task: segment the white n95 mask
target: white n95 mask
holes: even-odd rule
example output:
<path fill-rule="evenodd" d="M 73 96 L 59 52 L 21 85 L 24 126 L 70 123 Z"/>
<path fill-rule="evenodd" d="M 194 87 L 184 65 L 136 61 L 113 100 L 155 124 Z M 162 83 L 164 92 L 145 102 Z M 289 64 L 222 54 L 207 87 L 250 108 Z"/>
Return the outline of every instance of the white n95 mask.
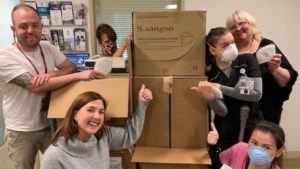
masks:
<path fill-rule="evenodd" d="M 220 169 L 233 169 L 231 167 L 225 164 L 224 163 Z"/>
<path fill-rule="evenodd" d="M 95 64 L 94 69 L 95 70 L 98 72 L 99 72 L 104 75 L 106 75 L 111 72 L 112 68 L 112 57 L 101 57 L 97 59 Z"/>
<path fill-rule="evenodd" d="M 258 64 L 262 64 L 270 61 L 273 57 L 276 51 L 275 50 L 275 46 L 274 44 L 270 44 L 270 45 L 265 46 L 261 48 L 256 52 L 256 56 L 258 63 Z"/>
<path fill-rule="evenodd" d="M 224 51 L 222 54 L 222 61 L 229 63 L 233 61 L 237 58 L 238 54 L 238 50 L 236 46 L 236 44 L 230 44 Z"/>

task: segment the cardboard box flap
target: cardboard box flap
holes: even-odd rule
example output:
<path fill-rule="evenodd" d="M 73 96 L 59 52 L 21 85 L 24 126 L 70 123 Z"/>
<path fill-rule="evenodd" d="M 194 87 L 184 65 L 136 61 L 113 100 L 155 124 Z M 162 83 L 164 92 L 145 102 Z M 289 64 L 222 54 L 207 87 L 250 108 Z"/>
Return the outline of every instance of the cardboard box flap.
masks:
<path fill-rule="evenodd" d="M 112 77 L 101 79 L 94 80 L 90 81 L 80 81 L 72 83 L 51 93 L 51 97 L 50 102 L 48 113 L 48 118 L 64 118 L 67 111 L 74 99 L 79 95 L 84 92 L 89 91 L 94 91 L 102 95 L 108 104 L 105 114 L 108 117 L 118 117 L 123 118 L 128 116 L 129 94 L 129 78 L 124 76 L 120 77 Z"/>
<path fill-rule="evenodd" d="M 132 162 L 149 163 L 154 163 L 175 164 L 207 164 L 207 165 L 211 164 L 211 161 L 206 148 L 195 148 L 191 149 L 179 148 L 165 148 L 151 147 L 147 147 L 137 146 L 135 149 L 134 154 L 133 152 Z"/>
<path fill-rule="evenodd" d="M 135 52 L 135 56 L 136 60 L 151 60 L 155 61 L 162 60 L 173 60 L 178 59 L 186 55 L 192 48 L 196 48 L 200 45 L 205 46 L 203 45 L 205 34 L 206 12 L 202 11 L 181 11 L 179 12 L 134 12 L 133 15 L 134 44 Z M 147 50 L 147 53 L 142 52 Z M 156 52 L 159 51 L 159 54 Z"/>

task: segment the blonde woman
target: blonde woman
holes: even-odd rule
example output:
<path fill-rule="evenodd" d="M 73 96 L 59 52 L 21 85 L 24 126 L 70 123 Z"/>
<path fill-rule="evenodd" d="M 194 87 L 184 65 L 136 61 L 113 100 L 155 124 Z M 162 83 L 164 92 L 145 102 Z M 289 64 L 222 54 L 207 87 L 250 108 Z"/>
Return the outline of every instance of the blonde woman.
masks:
<path fill-rule="evenodd" d="M 288 99 L 298 75 L 291 65 L 286 57 L 281 51 L 277 45 L 271 40 L 263 37 L 260 34 L 255 18 L 248 13 L 247 12 L 238 10 L 229 15 L 226 22 L 226 27 L 230 30 L 233 35 L 237 47 L 240 54 L 243 53 L 251 53 L 258 57 L 257 52 L 262 48 L 272 44 L 275 46 L 275 54 L 272 55 L 270 61 L 259 64 L 262 75 L 263 85 L 263 93 L 262 98 L 259 103 L 260 108 L 263 112 L 265 120 L 271 121 L 279 124 L 281 116 L 283 103 Z"/>

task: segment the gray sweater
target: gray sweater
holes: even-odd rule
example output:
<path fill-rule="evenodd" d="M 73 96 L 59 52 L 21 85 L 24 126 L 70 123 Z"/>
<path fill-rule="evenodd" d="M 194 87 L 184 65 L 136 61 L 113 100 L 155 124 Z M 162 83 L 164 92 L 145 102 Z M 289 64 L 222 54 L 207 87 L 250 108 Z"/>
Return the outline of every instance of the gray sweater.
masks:
<path fill-rule="evenodd" d="M 109 159 L 110 157 L 109 150 L 113 150 L 124 149 L 135 143 L 141 134 L 143 129 L 146 107 L 147 109 L 148 102 L 139 101 L 139 103 L 133 116 L 127 120 L 127 124 L 123 127 L 114 127 L 106 126 L 107 129 L 106 132 L 101 139 L 97 142 L 96 138 L 93 134 L 90 138 L 88 142 L 83 142 L 75 138 L 70 139 L 66 146 L 64 137 L 60 137 L 57 142 L 57 145 L 50 145 L 46 151 L 43 157 L 41 167 L 43 169 L 110 169 Z"/>

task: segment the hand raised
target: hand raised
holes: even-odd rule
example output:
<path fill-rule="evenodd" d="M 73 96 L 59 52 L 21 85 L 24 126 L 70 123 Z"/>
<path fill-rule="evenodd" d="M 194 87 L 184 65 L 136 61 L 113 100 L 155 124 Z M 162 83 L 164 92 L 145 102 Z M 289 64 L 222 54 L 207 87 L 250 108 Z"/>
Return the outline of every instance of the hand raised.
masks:
<path fill-rule="evenodd" d="M 216 145 L 219 137 L 218 132 L 213 122 L 210 123 L 212 129 L 208 134 L 207 140 L 208 144 L 212 145 Z"/>
<path fill-rule="evenodd" d="M 279 66 L 280 68 L 281 63 L 281 59 L 282 55 L 280 54 L 275 54 L 272 59 L 268 62 L 267 61 L 268 69 L 271 73 L 272 72 L 278 68 Z"/>
<path fill-rule="evenodd" d="M 213 92 L 212 85 L 210 82 L 206 81 L 200 81 L 198 84 L 198 86 L 192 86 L 190 89 L 199 93 L 207 100 L 210 101 L 215 99 L 216 97 Z"/>
<path fill-rule="evenodd" d="M 151 90 L 147 89 L 143 83 L 139 92 L 139 99 L 143 101 L 151 101 L 153 98 Z"/>
<path fill-rule="evenodd" d="M 94 70 L 87 70 L 85 71 L 79 72 L 79 78 L 82 80 L 89 80 L 103 78 L 104 76 L 100 73 Z"/>

